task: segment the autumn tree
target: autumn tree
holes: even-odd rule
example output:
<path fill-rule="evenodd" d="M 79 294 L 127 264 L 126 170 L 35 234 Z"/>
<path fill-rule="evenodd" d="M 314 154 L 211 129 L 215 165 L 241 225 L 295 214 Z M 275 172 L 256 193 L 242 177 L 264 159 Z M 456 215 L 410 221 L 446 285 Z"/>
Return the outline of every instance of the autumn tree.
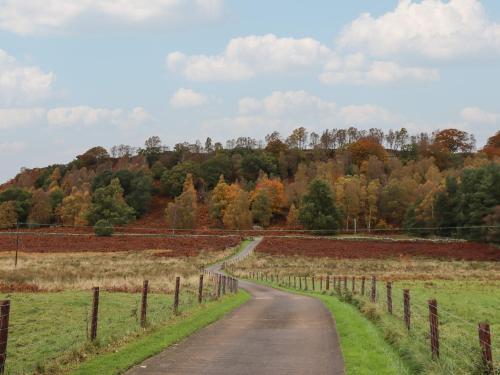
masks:
<path fill-rule="evenodd" d="M 381 144 L 376 140 L 372 138 L 366 137 L 368 138 L 362 138 L 355 142 L 349 145 L 349 149 L 353 162 L 359 166 L 360 166 L 362 162 L 368 160 L 370 156 L 374 156 L 383 161 L 387 159 L 387 154 Z"/>
<path fill-rule="evenodd" d="M 257 182 L 252 198 L 253 200 L 260 191 L 265 191 L 267 194 L 270 200 L 272 212 L 273 215 L 281 214 L 283 210 L 286 205 L 286 198 L 284 186 L 282 182 L 278 179 L 269 179 L 264 173 Z"/>
<path fill-rule="evenodd" d="M 314 179 L 309 186 L 308 192 L 304 196 L 299 211 L 299 222 L 307 229 L 320 231 L 324 233 L 335 233 L 339 226 L 340 217 L 336 206 L 335 206 L 333 193 L 328 183 L 320 179 Z"/>
<path fill-rule="evenodd" d="M 15 227 L 17 223 L 18 219 L 18 214 L 16 208 L 15 201 L 7 201 L 0 204 L 0 229 L 7 229 Z"/>
<path fill-rule="evenodd" d="M 64 197 L 60 206 L 58 213 L 63 224 L 67 226 L 84 226 L 88 224 L 87 215 L 91 205 L 91 197 L 89 192 L 80 190 L 78 188 L 74 187 L 70 195 Z"/>
<path fill-rule="evenodd" d="M 289 211 L 287 217 L 287 226 L 293 228 L 297 227 L 300 224 L 299 219 L 299 212 L 295 205 L 293 204 L 292 204 L 289 209 Z"/>
<path fill-rule="evenodd" d="M 273 212 L 272 207 L 272 203 L 270 195 L 268 190 L 264 189 L 260 189 L 254 194 L 251 208 L 253 220 L 261 225 L 261 226 L 266 227 L 269 225 Z"/>
<path fill-rule="evenodd" d="M 197 195 L 194 186 L 192 174 L 187 174 L 183 187 L 183 191 L 180 196 L 176 197 L 174 202 L 169 202 L 165 213 L 168 222 L 171 228 L 186 229 L 192 229 L 196 227 L 197 221 Z"/>
<path fill-rule="evenodd" d="M 491 136 L 482 150 L 483 154 L 484 152 L 488 157 L 488 158 L 492 159 L 496 157 L 500 157 L 500 131 L 498 131 L 495 135 Z"/>
<path fill-rule="evenodd" d="M 291 135 L 287 138 L 286 142 L 290 147 L 299 149 L 304 150 L 307 144 L 308 134 L 307 130 L 303 127 L 300 127 L 293 130 Z"/>
<path fill-rule="evenodd" d="M 51 201 L 48 193 L 40 189 L 35 191 L 33 195 L 33 204 L 31 208 L 27 219 L 28 223 L 31 227 L 35 227 L 39 225 L 50 224 L 52 220 L 53 216 L 53 211 Z"/>
<path fill-rule="evenodd" d="M 474 150 L 475 146 L 475 140 L 473 136 L 467 132 L 456 129 L 451 128 L 437 131 L 433 133 L 433 140 L 434 144 L 438 145 L 442 150 L 448 151 L 452 153 L 461 152 L 470 152 Z"/>
<path fill-rule="evenodd" d="M 231 229 L 236 229 L 240 230 L 245 229 L 250 229 L 252 222 L 252 214 L 250 210 L 250 203 L 249 194 L 245 191 L 239 188 L 235 197 L 228 205 L 224 213 L 223 222 L 225 227 Z"/>
<path fill-rule="evenodd" d="M 26 190 L 15 187 L 12 187 L 0 192 L 0 204 L 9 201 L 13 202 L 16 209 L 18 220 L 21 223 L 25 223 L 27 219 L 32 203 L 32 194 Z"/>

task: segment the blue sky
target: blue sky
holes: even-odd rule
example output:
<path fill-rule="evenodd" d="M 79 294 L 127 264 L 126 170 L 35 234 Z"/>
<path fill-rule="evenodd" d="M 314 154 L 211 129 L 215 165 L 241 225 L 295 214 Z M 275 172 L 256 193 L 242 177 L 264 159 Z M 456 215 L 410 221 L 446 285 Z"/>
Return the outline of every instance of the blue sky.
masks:
<path fill-rule="evenodd" d="M 412 133 L 454 127 L 475 133 L 479 146 L 500 127 L 500 3 L 494 0 L 352 1 L 273 1 L 159 0 L 148 2 L 137 0 L 0 0 L 0 161 L 0 182 L 12 178 L 20 169 L 70 161 L 76 155 L 95 145 L 107 147 L 122 143 L 140 146 L 147 137 L 158 134 L 167 146 L 182 141 L 203 140 L 208 136 L 220 141 L 239 136 L 262 138 L 274 129 L 286 135 L 300 124 L 312 131 L 355 125 L 360 128 L 379 127 L 383 129 L 407 127 Z"/>

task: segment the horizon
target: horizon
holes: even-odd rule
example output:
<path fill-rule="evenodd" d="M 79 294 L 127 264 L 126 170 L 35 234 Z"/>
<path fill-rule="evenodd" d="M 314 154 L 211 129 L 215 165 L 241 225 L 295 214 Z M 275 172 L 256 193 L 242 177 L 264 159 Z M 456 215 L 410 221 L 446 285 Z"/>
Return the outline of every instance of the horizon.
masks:
<path fill-rule="evenodd" d="M 185 141 L 192 143 L 209 137 L 224 144 L 227 140 L 241 136 L 261 139 L 275 130 L 286 136 L 299 126 L 318 133 L 325 129 L 352 127 L 360 129 L 380 128 L 385 131 L 405 127 L 412 134 L 452 128 L 463 130 L 475 135 L 479 150 L 500 127 L 500 105 L 496 96 L 500 81 L 500 3 L 493 1 L 460 0 L 388 1 L 356 1 L 340 6 L 324 1 L 311 8 L 304 3 L 263 3 L 225 2 L 221 0 L 188 1 L 182 4 L 165 0 L 158 2 L 150 9 L 131 2 L 119 8 L 105 2 L 75 1 L 68 6 L 65 0 L 56 0 L 50 7 L 40 8 L 35 1 L 0 0 L 0 158 L 5 161 L 0 168 L 0 182 L 10 181 L 23 167 L 30 168 L 67 163 L 93 146 L 110 147 L 121 144 L 140 146 L 150 136 L 157 135 L 169 146 Z"/>

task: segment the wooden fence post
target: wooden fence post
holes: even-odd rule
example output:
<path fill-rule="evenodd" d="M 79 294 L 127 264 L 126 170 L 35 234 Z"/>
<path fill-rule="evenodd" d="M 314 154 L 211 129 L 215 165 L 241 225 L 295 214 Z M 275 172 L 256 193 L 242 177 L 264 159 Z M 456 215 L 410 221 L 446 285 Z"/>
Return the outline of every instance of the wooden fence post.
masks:
<path fill-rule="evenodd" d="M 316 277 L 312 276 L 312 289 L 314 292 L 315 288 L 315 278 Z"/>
<path fill-rule="evenodd" d="M 302 290 L 302 278 L 300 275 L 298 279 L 299 279 L 299 289 Z"/>
<path fill-rule="evenodd" d="M 430 333 L 430 338 L 432 355 L 433 359 L 439 358 L 439 322 L 438 317 L 437 302 L 434 298 L 428 301 L 429 311 Z"/>
<path fill-rule="evenodd" d="M 226 276 L 222 276 L 222 294 L 224 295 L 226 294 L 226 290 L 227 278 Z"/>
<path fill-rule="evenodd" d="M 376 280 L 375 276 L 372 276 L 371 291 L 371 302 L 374 303 L 376 302 Z"/>
<path fill-rule="evenodd" d="M 343 280 L 344 282 L 344 292 L 347 293 L 347 276 L 344 276 Z"/>
<path fill-rule="evenodd" d="M 7 350 L 8 336 L 9 326 L 10 304 L 10 300 L 4 300 L 0 302 L 0 374 L 4 374 L 6 360 Z"/>
<path fill-rule="evenodd" d="M 365 278 L 366 280 L 365 276 L 362 276 L 361 283 L 361 295 L 364 296 L 365 296 Z"/>
<path fill-rule="evenodd" d="M 487 323 L 479 323 L 478 331 L 479 333 L 479 339 L 482 355 L 482 360 L 484 368 L 486 374 L 494 374 L 492 351 L 491 344 L 491 340 L 490 325 Z"/>
<path fill-rule="evenodd" d="M 390 314 L 394 313 L 393 312 L 392 303 L 392 284 L 391 282 L 387 282 L 386 286 L 387 294 L 387 309 Z"/>
<path fill-rule="evenodd" d="M 218 274 L 217 277 L 216 281 L 217 283 L 217 298 L 220 298 L 222 289 L 222 275 Z"/>
<path fill-rule="evenodd" d="M 179 301 L 180 283 L 180 278 L 181 277 L 177 276 L 175 282 L 175 287 L 174 302 L 173 311 L 174 309 L 174 314 L 177 315 L 178 313 Z"/>
<path fill-rule="evenodd" d="M 323 289 L 323 276 L 320 276 L 320 291 L 324 290 Z"/>
<path fill-rule="evenodd" d="M 329 290 L 330 278 L 328 274 L 326 277 L 326 290 Z"/>
<path fill-rule="evenodd" d="M 202 273 L 199 278 L 199 285 L 198 298 L 198 302 L 201 303 L 202 303 L 203 297 L 203 287 L 204 277 Z"/>
<path fill-rule="evenodd" d="M 304 278 L 305 291 L 306 290 L 307 291 L 308 290 L 307 277 L 306 275 Z"/>
<path fill-rule="evenodd" d="M 141 302 L 141 314 L 140 323 L 142 327 L 145 327 L 147 322 L 147 305 L 148 285 L 148 280 L 144 280 L 143 283 L 142 295 Z"/>
<path fill-rule="evenodd" d="M 355 276 L 353 276 L 352 279 L 352 293 L 354 296 L 355 290 Z"/>
<path fill-rule="evenodd" d="M 288 275 L 288 287 L 291 287 L 291 275 Z"/>
<path fill-rule="evenodd" d="M 404 316 L 404 320 L 407 330 L 410 330 L 411 319 L 410 300 L 410 293 L 409 289 L 404 289 L 403 292 L 403 296 Z"/>
<path fill-rule="evenodd" d="M 98 317 L 99 295 L 99 287 L 94 287 L 93 290 L 93 300 L 92 309 L 91 326 L 90 337 L 91 341 L 95 340 L 97 336 Z"/>

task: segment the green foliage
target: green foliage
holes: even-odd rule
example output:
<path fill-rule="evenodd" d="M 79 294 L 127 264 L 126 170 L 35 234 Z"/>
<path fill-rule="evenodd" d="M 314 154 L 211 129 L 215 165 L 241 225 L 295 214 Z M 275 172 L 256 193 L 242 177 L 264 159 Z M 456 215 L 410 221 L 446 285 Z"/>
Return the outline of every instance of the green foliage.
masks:
<path fill-rule="evenodd" d="M 8 201 L 6 202 L 0 203 L 0 229 L 7 229 L 15 227 L 18 219 L 17 214 L 15 203 L 12 201 Z"/>
<path fill-rule="evenodd" d="M 113 173 L 109 171 L 106 171 L 95 176 L 92 182 L 92 190 L 95 191 L 95 190 L 109 185 L 113 178 L 117 178 L 122 186 L 125 200 L 129 206 L 133 208 L 138 216 L 141 216 L 149 210 L 149 208 L 152 196 L 152 178 L 148 175 L 141 171 L 136 172 L 124 169 Z"/>
<path fill-rule="evenodd" d="M 221 175 L 224 175 L 229 181 L 233 180 L 232 165 L 231 159 L 225 154 L 220 153 L 202 163 L 200 167 L 200 172 L 201 176 L 204 180 L 207 188 L 212 190 L 218 182 Z"/>
<path fill-rule="evenodd" d="M 252 204 L 252 211 L 251 209 L 253 220 L 261 225 L 261 226 L 266 227 L 269 225 L 272 214 L 272 204 L 271 199 L 267 190 L 262 189 L 257 191 Z"/>
<path fill-rule="evenodd" d="M 320 179 L 316 179 L 311 182 L 307 193 L 304 196 L 299 209 L 299 221 L 306 229 L 322 231 L 322 233 L 335 233 L 339 227 L 340 215 L 334 203 L 334 198 L 332 190 L 326 181 Z"/>
<path fill-rule="evenodd" d="M 103 219 L 102 219 L 98 221 L 97 221 L 94 226 L 94 233 L 98 236 L 103 237 L 107 237 L 112 236 L 114 232 L 114 228 L 111 222 L 107 220 Z"/>
<path fill-rule="evenodd" d="M 49 195 L 50 201 L 51 206 L 53 210 L 57 208 L 57 207 L 61 205 L 62 201 L 64 198 L 64 193 L 61 189 L 57 189 L 52 191 L 51 191 Z"/>
<path fill-rule="evenodd" d="M 111 182 L 108 186 L 97 189 L 92 197 L 92 204 L 87 216 L 89 222 L 92 226 L 100 220 L 107 220 L 114 225 L 124 225 L 134 219 L 135 215 L 135 210 L 126 203 L 123 197 L 123 190 L 117 177 L 111 181 Z"/>
<path fill-rule="evenodd" d="M 0 193 L 0 203 L 11 201 L 14 202 L 19 222 L 23 223 L 26 222 L 32 202 L 32 194 L 25 190 L 15 187 L 6 190 Z"/>
<path fill-rule="evenodd" d="M 192 229 L 196 227 L 197 221 L 197 197 L 191 174 L 188 174 L 185 181 L 182 194 L 178 197 L 175 198 L 175 202 L 171 202 L 169 203 L 165 212 L 167 219 L 171 228 L 182 229 Z"/>
<path fill-rule="evenodd" d="M 188 173 L 192 174 L 195 179 L 199 174 L 199 166 L 192 162 L 184 162 L 174 166 L 173 168 L 164 172 L 161 177 L 161 186 L 163 194 L 164 194 L 170 197 L 174 197 L 180 195 L 182 191 L 184 182 Z"/>
<path fill-rule="evenodd" d="M 277 174 L 277 162 L 275 158 L 265 153 L 259 152 L 249 152 L 244 155 L 241 162 L 241 177 L 245 179 L 254 181 L 258 178 L 261 171 L 262 171 L 269 175 L 269 176 Z"/>

